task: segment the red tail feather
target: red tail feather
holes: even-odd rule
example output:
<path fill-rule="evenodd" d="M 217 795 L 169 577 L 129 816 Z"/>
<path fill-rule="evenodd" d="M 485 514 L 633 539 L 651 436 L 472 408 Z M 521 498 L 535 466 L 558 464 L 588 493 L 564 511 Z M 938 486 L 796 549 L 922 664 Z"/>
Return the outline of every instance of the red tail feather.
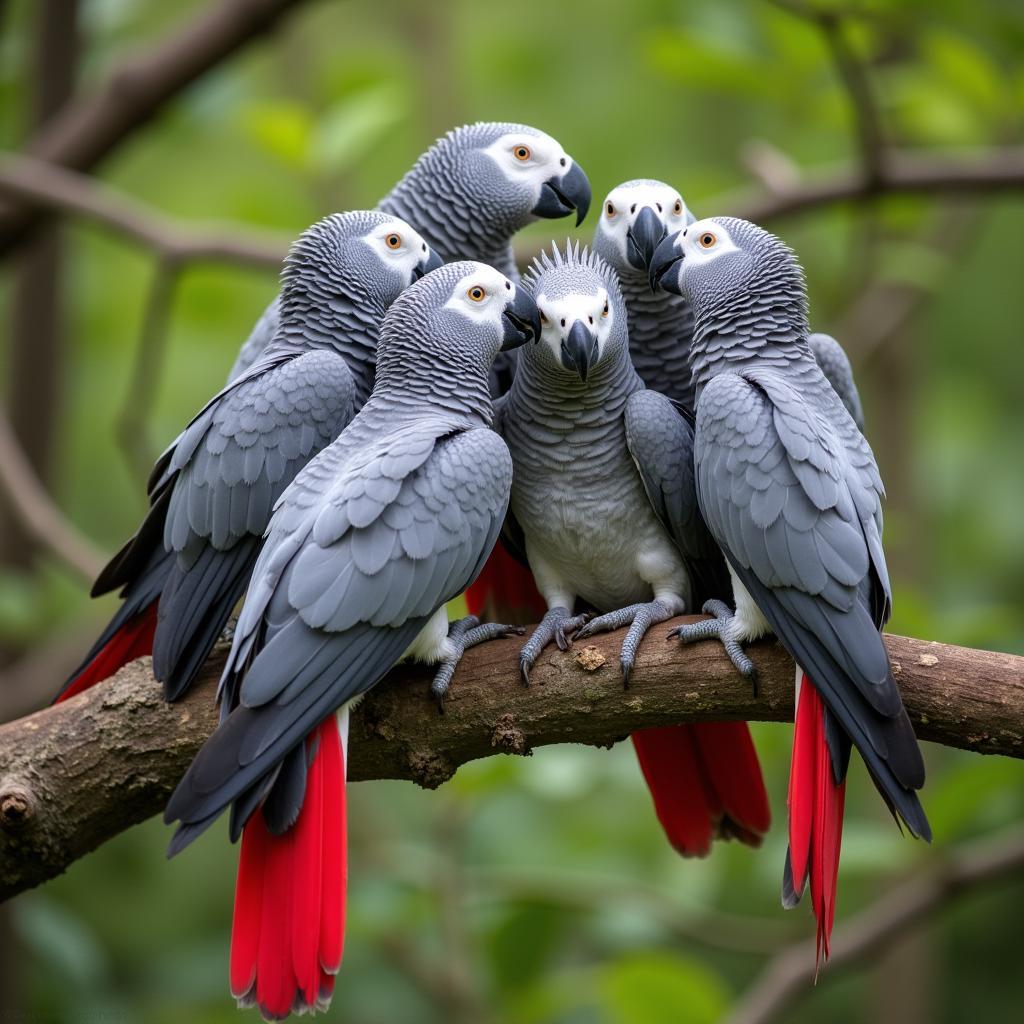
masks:
<path fill-rule="evenodd" d="M 325 1009 L 333 993 L 334 977 L 340 967 L 343 945 L 346 866 L 345 780 L 344 759 L 336 717 L 330 716 L 306 742 L 315 752 L 307 773 L 306 793 L 298 820 L 284 835 L 276 836 L 270 833 L 259 809 L 245 826 L 240 856 L 232 934 L 230 976 L 231 991 L 241 1005 L 257 1004 L 266 1019 L 282 1019 L 294 1010 Z"/>
<path fill-rule="evenodd" d="M 86 690 L 117 672 L 123 666 L 136 659 L 152 653 L 154 632 L 156 628 L 158 603 L 155 601 L 125 623 L 93 658 L 68 684 L 56 699 L 55 703 L 66 700 Z"/>
<path fill-rule="evenodd" d="M 801 896 L 809 876 L 812 905 L 817 922 L 817 956 L 828 959 L 831 934 L 834 922 L 845 796 L 845 782 L 836 783 L 825 735 L 824 706 L 819 693 L 805 674 L 802 678 L 796 714 L 792 763 L 788 797 L 789 813 L 789 864 L 795 898 Z"/>
<path fill-rule="evenodd" d="M 673 847 L 685 856 L 706 856 L 714 838 L 737 838 L 750 846 L 759 846 L 770 824 L 770 809 L 756 752 L 746 722 L 717 722 L 654 728 L 632 734 L 632 740 L 660 821 Z"/>
<path fill-rule="evenodd" d="M 495 546 L 480 575 L 465 593 L 469 612 L 492 621 L 521 624 L 537 621 L 547 610 L 546 603 L 537 590 L 531 572 L 519 563 L 500 544 Z"/>

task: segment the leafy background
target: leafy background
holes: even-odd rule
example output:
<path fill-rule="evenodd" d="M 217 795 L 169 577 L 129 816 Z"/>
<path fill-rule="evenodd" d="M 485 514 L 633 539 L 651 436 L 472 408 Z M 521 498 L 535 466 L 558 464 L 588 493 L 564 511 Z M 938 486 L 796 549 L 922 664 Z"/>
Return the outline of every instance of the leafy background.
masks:
<path fill-rule="evenodd" d="M 653 175 L 676 184 L 697 214 L 725 213 L 712 200 L 750 182 L 750 161 L 788 161 L 808 170 L 856 158 L 850 103 L 815 27 L 767 3 L 581 0 L 491 5 L 351 2 L 309 5 L 272 37 L 210 74 L 103 166 L 103 179 L 177 217 L 245 223 L 293 235 L 328 210 L 373 205 L 437 134 L 471 119 L 523 120 L 555 134 L 590 174 L 597 199 L 623 179 Z M 628 745 L 607 752 L 566 746 L 472 764 L 436 793 L 384 781 L 351 787 L 349 944 L 330 1019 L 366 1022 L 712 1022 L 721 1020 L 775 951 L 813 932 L 809 908 L 785 915 L 778 905 L 790 729 L 755 726 L 777 822 L 761 851 L 721 845 L 707 861 L 682 862 L 664 844 Z M 773 225 L 799 252 L 808 271 L 814 325 L 844 333 L 865 399 L 869 433 L 889 489 L 886 536 L 896 594 L 893 631 L 1010 652 L 1024 649 L 1023 432 L 1024 202 L 1010 196 L 955 203 L 904 197 L 813 213 Z M 225 987 L 235 852 L 218 828 L 173 863 L 163 860 L 167 831 L 153 821 L 114 840 L 46 888 L 20 896 L 8 910 L 4 948 L 26 1020 L 234 1021 Z M 890 138 L 923 152 L 1020 141 L 1024 103 L 1024 10 L 1012 0 L 859 3 L 850 36 L 869 69 Z M 144 506 L 139 477 L 115 437 L 153 266 L 146 252 L 78 223 L 69 230 L 68 308 L 72 346 L 62 374 L 56 497 L 72 521 L 111 551 L 137 523 Z M 1023 997 L 1017 961 L 1024 883 L 1018 878 L 972 895 L 860 970 L 828 972 L 784 1016 L 790 1022 L 1011 1020 Z M 900 837 L 860 769 L 852 773 L 838 924 L 963 841 L 1007 829 L 1024 814 L 1024 771 L 1017 762 L 928 747 L 927 807 L 938 839 L 930 848 Z M 205 265 L 187 270 L 178 288 L 146 443 L 156 452 L 223 379 L 237 348 L 275 288 L 270 274 Z M 40 648 L 75 630 L 85 642 L 112 610 L 46 560 L 34 572 L 0 571 L 0 640 L 12 649 Z M 160 36 L 201 5 L 97 0 L 86 4 L 85 87 L 120 55 Z M 31 3 L 9 3 L 0 44 L 0 141 L 15 149 L 22 137 Z M 909 287 L 924 296 L 907 322 L 883 338 L 856 305 L 867 289 L 897 295 Z M 564 237 L 566 225 L 543 222 L 524 233 L 527 247 Z M 4 273 L 0 302 L 9 305 L 10 273 Z"/>

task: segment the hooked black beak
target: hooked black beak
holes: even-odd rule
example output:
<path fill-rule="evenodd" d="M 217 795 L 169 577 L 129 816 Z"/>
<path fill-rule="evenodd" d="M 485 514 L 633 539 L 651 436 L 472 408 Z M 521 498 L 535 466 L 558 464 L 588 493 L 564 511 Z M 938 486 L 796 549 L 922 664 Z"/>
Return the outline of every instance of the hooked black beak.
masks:
<path fill-rule="evenodd" d="M 589 211 L 592 195 L 590 183 L 580 166 L 574 162 L 568 171 L 562 176 L 549 178 L 542 186 L 539 199 L 530 212 L 536 216 L 550 218 L 561 218 L 575 210 L 577 215 L 576 225 L 581 224 Z"/>
<path fill-rule="evenodd" d="M 659 243 L 668 231 L 652 207 L 644 207 L 627 233 L 627 257 L 631 266 L 640 271 L 648 271 L 654 253 Z"/>
<path fill-rule="evenodd" d="M 663 238 L 657 247 L 651 259 L 649 267 L 649 280 L 652 291 L 657 291 L 659 286 L 666 291 L 680 294 L 678 274 L 670 274 L 669 271 L 684 258 L 682 253 L 676 244 L 681 236 L 677 233 Z"/>
<path fill-rule="evenodd" d="M 597 359 L 598 347 L 598 340 L 596 334 L 587 329 L 581 321 L 577 320 L 573 324 L 568 335 L 561 343 L 561 363 L 567 369 L 576 371 L 582 382 L 586 382 L 590 368 Z"/>
<path fill-rule="evenodd" d="M 439 268 L 443 265 L 443 261 L 438 254 L 429 248 L 427 255 L 414 267 L 412 277 L 413 281 L 419 280 L 427 274 Z"/>
<path fill-rule="evenodd" d="M 536 342 L 540 338 L 541 330 L 540 312 L 532 297 L 523 288 L 517 288 L 514 298 L 506 305 L 503 311 L 504 330 L 501 351 L 507 351 L 517 348 L 532 339 Z"/>

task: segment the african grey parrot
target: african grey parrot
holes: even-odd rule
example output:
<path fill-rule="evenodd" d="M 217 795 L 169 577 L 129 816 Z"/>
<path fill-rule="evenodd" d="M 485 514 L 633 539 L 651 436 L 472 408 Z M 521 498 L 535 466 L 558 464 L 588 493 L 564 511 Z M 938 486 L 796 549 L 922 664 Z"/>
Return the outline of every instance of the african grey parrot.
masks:
<path fill-rule="evenodd" d="M 514 470 L 508 531 L 519 536 L 538 588 L 549 608 L 519 656 L 524 680 L 544 647 L 554 639 L 564 649 L 573 630 L 577 638 L 630 624 L 620 657 L 623 676 L 627 682 L 641 638 L 649 628 L 728 590 L 727 568 L 698 511 L 692 469 L 692 426 L 668 398 L 645 388 L 630 360 L 626 308 L 614 272 L 597 256 L 577 248 L 542 256 L 524 280 L 536 300 L 543 325 L 540 344 L 522 353 L 510 393 L 498 405 L 497 426 L 512 454 Z M 758 845 L 771 817 L 757 758 L 745 723 L 710 723 L 702 730 L 655 729 L 633 737 L 661 822 L 674 846 L 685 855 L 706 855 L 716 834 Z M 603 614 L 586 624 L 586 614 L 575 614 L 577 599 Z"/>
<path fill-rule="evenodd" d="M 231 838 L 243 834 L 232 941 L 231 990 L 243 1005 L 257 1004 L 268 1020 L 327 1005 L 341 960 L 346 866 L 344 785 L 349 708 L 404 656 L 439 666 L 433 690 L 442 694 L 465 647 L 509 632 L 507 627 L 447 622 L 445 603 L 460 594 L 479 571 L 496 540 L 508 503 L 512 466 L 507 447 L 491 428 L 489 369 L 495 356 L 539 335 L 537 308 L 528 294 L 490 266 L 461 261 L 436 270 L 401 295 L 383 319 L 374 392 L 344 433 L 300 472 L 278 503 L 243 606 L 221 684 L 222 723 L 203 747 L 168 803 L 166 821 L 180 821 L 170 852 L 179 852 L 231 804 Z"/>
<path fill-rule="evenodd" d="M 701 220 L 661 242 L 651 264 L 651 281 L 684 296 L 695 312 L 691 354 L 697 398 L 694 460 L 699 508 L 730 566 L 736 610 L 674 631 L 684 642 L 716 635 L 734 646 L 773 631 L 796 660 L 798 694 L 789 800 L 789 847 L 783 882 L 783 904 L 795 906 L 809 877 L 819 953 L 827 957 L 834 915 L 846 776 L 852 743 L 859 750 L 889 810 L 917 837 L 930 838 L 930 829 L 916 792 L 925 781 L 923 760 L 896 684 L 880 632 L 891 609 L 891 594 L 881 540 L 883 488 L 870 447 L 814 360 L 808 342 L 806 290 L 801 269 L 791 249 L 762 229 L 734 217 Z"/>
<path fill-rule="evenodd" d="M 64 687 L 62 700 L 109 676 L 127 661 L 153 651 L 153 669 L 169 700 L 178 698 L 191 683 L 244 591 L 275 502 L 303 465 L 336 437 L 366 399 L 373 383 L 377 336 L 385 310 L 405 287 L 441 262 L 418 233 L 396 216 L 377 212 L 354 212 L 330 216 L 303 233 L 284 264 L 281 316 L 274 339 L 254 365 L 211 400 L 158 460 L 149 483 L 151 509 L 138 532 L 103 570 L 93 589 L 94 596 L 121 587 L 123 604 L 86 659 Z"/>
<path fill-rule="evenodd" d="M 689 368 L 689 350 L 693 327 L 693 315 L 682 296 L 662 291 L 652 292 L 648 282 L 648 266 L 656 247 L 667 234 L 675 234 L 695 219 L 678 191 L 662 181 L 641 178 L 619 185 L 606 196 L 594 238 L 594 248 L 619 276 L 629 315 L 630 350 L 635 367 L 646 385 L 678 401 L 691 413 L 694 407 L 694 387 Z M 863 431 L 863 415 L 849 360 L 839 343 L 828 335 L 814 334 L 808 340 L 821 369 Z"/>
<path fill-rule="evenodd" d="M 512 236 L 536 218 L 560 218 L 575 212 L 579 225 L 589 210 L 592 193 L 586 175 L 555 139 L 530 126 L 499 122 L 481 122 L 456 128 L 434 143 L 378 205 L 381 210 L 399 216 L 415 227 L 444 261 L 477 260 L 492 265 L 515 282 L 519 278 L 511 243 Z M 234 362 L 229 380 L 247 368 L 272 338 L 277 318 L 277 299 L 262 316 Z M 506 391 L 514 364 L 510 355 L 495 360 L 502 372 L 493 382 L 495 394 Z"/>

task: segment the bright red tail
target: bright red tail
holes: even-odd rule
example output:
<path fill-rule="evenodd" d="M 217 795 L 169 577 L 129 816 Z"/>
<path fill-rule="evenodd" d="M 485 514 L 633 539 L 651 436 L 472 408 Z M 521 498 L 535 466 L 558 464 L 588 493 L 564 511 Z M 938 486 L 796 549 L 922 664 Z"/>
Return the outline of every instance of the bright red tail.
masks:
<path fill-rule="evenodd" d="M 344 756 L 336 718 L 332 715 L 306 740 L 310 749 L 317 748 L 308 770 L 305 798 L 297 822 L 280 837 L 269 832 L 259 809 L 245 826 L 240 854 L 231 945 L 230 980 L 232 993 L 242 1006 L 258 1005 L 265 1019 L 282 1019 L 292 1012 L 327 1009 L 333 992 L 335 978 L 342 959 L 347 869 Z"/>
<path fill-rule="evenodd" d="M 789 816 L 789 846 L 788 869 L 791 877 L 794 905 L 802 893 L 809 875 L 812 904 L 817 923 L 817 957 L 828 959 L 830 939 L 834 921 L 845 795 L 845 782 L 836 783 L 825 735 L 824 706 L 820 695 L 805 673 L 801 681 L 795 724 L 793 752 L 788 796 Z"/>
<path fill-rule="evenodd" d="M 56 699 L 55 704 L 68 699 L 88 689 L 97 683 L 110 677 L 126 664 L 136 659 L 152 653 L 154 634 L 157 622 L 157 602 L 155 601 L 142 611 L 127 621 L 80 671 L 67 683 L 65 688 Z"/>
<path fill-rule="evenodd" d="M 546 603 L 537 590 L 532 575 L 528 569 L 515 560 L 499 543 L 492 551 L 479 577 L 466 592 L 467 605 L 470 613 L 492 621 L 516 624 L 525 624 L 538 621 L 547 610 Z"/>
<path fill-rule="evenodd" d="M 631 735 L 659 819 L 673 847 L 684 856 L 704 856 L 709 854 L 713 838 L 736 838 L 750 846 L 759 846 L 770 825 L 770 807 L 755 749 L 746 722 L 711 722 L 648 729 Z"/>

